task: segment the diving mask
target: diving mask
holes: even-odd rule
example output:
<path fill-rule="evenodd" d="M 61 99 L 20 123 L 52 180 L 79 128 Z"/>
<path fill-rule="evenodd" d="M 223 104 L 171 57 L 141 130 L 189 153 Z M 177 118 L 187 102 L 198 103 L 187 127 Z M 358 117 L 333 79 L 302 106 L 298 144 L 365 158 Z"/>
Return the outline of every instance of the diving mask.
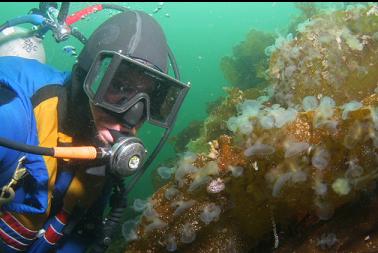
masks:
<path fill-rule="evenodd" d="M 169 128 L 172 124 L 180 106 L 189 88 L 189 86 L 159 71 L 152 67 L 142 63 L 137 60 L 112 51 L 100 51 L 91 66 L 84 82 L 84 89 L 90 100 L 94 104 L 119 115 L 126 115 L 125 119 L 134 117 L 141 119 L 133 121 L 139 121 L 143 118 L 160 127 Z"/>

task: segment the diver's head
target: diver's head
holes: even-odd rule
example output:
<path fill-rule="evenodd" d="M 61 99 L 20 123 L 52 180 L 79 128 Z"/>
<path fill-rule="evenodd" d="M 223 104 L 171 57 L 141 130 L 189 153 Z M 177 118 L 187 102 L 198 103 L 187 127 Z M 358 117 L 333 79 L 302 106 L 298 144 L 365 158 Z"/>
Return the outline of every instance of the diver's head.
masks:
<path fill-rule="evenodd" d="M 159 24 L 148 14 L 140 11 L 125 11 L 110 18 L 97 28 L 88 40 L 78 58 L 77 68 L 86 73 L 85 85 L 84 89 L 90 99 L 92 115 L 95 122 L 99 137 L 105 143 L 114 142 L 109 130 L 114 130 L 133 134 L 138 127 L 144 122 L 150 112 L 150 97 L 158 88 L 160 92 L 164 92 L 158 85 L 158 80 L 147 73 L 152 69 L 167 74 L 168 48 L 165 36 Z"/>
<path fill-rule="evenodd" d="M 98 53 L 103 50 L 116 52 L 134 59 L 138 59 L 143 62 L 147 62 L 151 64 L 161 71 L 167 73 L 168 49 L 166 39 L 163 31 L 159 24 L 151 16 L 144 12 L 140 11 L 126 11 L 111 17 L 97 28 L 93 33 L 78 57 L 78 63 L 81 68 L 88 71 Z"/>
<path fill-rule="evenodd" d="M 33 35 L 34 32 L 18 26 L 12 26 L 14 27 L 9 27 L 0 32 L 0 56 L 17 56 L 25 58 L 37 60 L 42 63 L 45 63 L 46 59 L 45 52 L 43 45 L 43 41 L 39 38 Z"/>

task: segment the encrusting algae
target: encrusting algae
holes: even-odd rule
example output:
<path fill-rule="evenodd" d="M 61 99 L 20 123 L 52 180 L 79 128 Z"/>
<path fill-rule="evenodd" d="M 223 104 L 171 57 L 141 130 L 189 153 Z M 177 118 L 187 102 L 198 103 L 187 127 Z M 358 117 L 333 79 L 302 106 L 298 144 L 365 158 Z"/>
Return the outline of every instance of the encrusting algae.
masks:
<path fill-rule="evenodd" d="M 309 22 L 299 25 L 297 37 L 285 39 L 269 49 L 271 54 L 269 70 L 274 93 L 263 96 L 257 92 L 241 91 L 234 89 L 220 107 L 225 112 L 210 115 L 200 138 L 190 144 L 191 152 L 184 153 L 176 164 L 170 181 L 156 192 L 147 204 L 137 226 L 127 231 L 129 244 L 125 252 L 254 252 L 265 252 L 274 248 L 279 252 L 290 252 L 295 248 L 315 252 L 330 249 L 340 249 L 347 240 L 340 224 L 330 227 L 324 227 L 325 222 L 340 221 L 338 214 L 345 215 L 345 210 L 365 196 L 375 196 L 376 182 L 378 175 L 378 97 L 377 93 L 378 77 L 378 6 L 373 5 L 317 15 Z M 294 226 L 300 226 L 301 232 L 320 224 L 315 233 L 306 232 L 307 247 L 289 242 Z M 257 251 L 265 242 L 268 246 L 263 250 Z M 365 207 L 378 205 L 374 201 Z M 213 129 L 218 133 L 214 138 Z M 310 235 L 317 236 L 317 241 Z M 222 127 L 216 126 L 217 121 Z"/>

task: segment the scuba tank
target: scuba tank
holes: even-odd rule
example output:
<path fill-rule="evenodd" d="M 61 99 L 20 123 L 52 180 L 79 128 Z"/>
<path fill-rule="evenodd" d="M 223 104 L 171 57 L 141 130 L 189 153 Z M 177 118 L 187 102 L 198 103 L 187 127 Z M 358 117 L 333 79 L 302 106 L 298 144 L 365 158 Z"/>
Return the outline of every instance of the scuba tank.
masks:
<path fill-rule="evenodd" d="M 44 63 L 46 62 L 46 57 L 45 50 L 43 44 L 43 39 L 39 38 L 34 35 L 34 31 L 30 30 L 17 26 L 13 26 L 2 30 L 0 33 L 0 56 L 17 56 L 25 58 L 38 60 L 39 62 Z"/>

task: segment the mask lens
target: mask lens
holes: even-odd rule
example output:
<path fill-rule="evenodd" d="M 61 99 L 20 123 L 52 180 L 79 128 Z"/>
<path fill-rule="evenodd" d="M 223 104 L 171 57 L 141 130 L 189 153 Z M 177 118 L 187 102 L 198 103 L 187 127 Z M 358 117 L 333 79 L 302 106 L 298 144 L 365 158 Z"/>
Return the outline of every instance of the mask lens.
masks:
<path fill-rule="evenodd" d="M 119 66 L 114 75 L 109 85 L 107 90 L 104 95 L 104 100 L 105 102 L 115 106 L 123 106 L 134 97 L 138 94 L 143 93 L 151 95 L 153 91 L 156 87 L 154 80 L 148 76 L 144 75 L 143 69 L 138 66 L 134 66 L 130 63 L 126 62 L 122 62 Z"/>
<path fill-rule="evenodd" d="M 94 98 L 100 91 L 101 85 L 105 75 L 107 72 L 112 61 L 112 57 L 105 57 L 95 65 L 91 71 L 91 73 L 95 73 L 91 75 L 90 76 L 90 81 L 86 81 L 84 88 L 85 88 L 88 95 L 91 99 L 95 99 Z"/>
<path fill-rule="evenodd" d="M 166 83 L 165 84 L 163 80 L 153 92 L 150 97 L 151 99 L 151 106 L 150 111 L 151 117 L 154 121 L 161 122 L 166 122 L 172 111 L 176 103 L 180 93 L 181 89 L 174 85 Z"/>

